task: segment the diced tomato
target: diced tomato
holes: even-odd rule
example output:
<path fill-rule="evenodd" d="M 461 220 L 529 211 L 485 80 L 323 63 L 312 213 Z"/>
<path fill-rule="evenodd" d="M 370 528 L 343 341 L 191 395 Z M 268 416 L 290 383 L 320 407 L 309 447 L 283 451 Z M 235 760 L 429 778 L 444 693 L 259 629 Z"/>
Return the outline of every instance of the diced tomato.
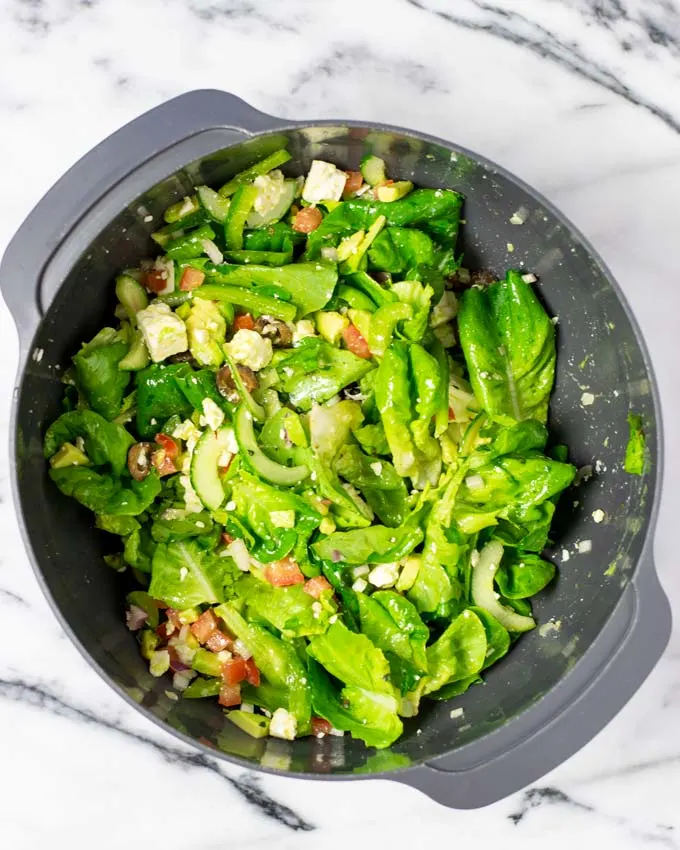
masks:
<path fill-rule="evenodd" d="M 324 576 L 317 576 L 310 579 L 304 584 L 303 589 L 305 592 L 316 599 L 320 598 L 322 592 L 326 591 L 331 589 L 331 585 Z"/>
<path fill-rule="evenodd" d="M 351 352 L 360 357 L 366 359 L 371 359 L 371 353 L 368 344 L 363 336 L 355 325 L 351 324 L 343 329 L 343 338 L 347 347 Z"/>
<path fill-rule="evenodd" d="M 222 678 L 226 684 L 233 685 L 240 683 L 246 679 L 248 671 L 246 661 L 238 655 L 222 663 Z"/>
<path fill-rule="evenodd" d="M 167 274 L 164 270 L 153 268 L 148 272 L 143 280 L 144 286 L 149 290 L 157 294 L 164 290 L 168 283 L 167 278 Z"/>
<path fill-rule="evenodd" d="M 213 632 L 217 629 L 218 621 L 211 608 L 202 613 L 195 622 L 191 624 L 191 632 L 201 644 L 204 644 Z"/>
<path fill-rule="evenodd" d="M 234 320 L 233 327 L 235 331 L 243 329 L 253 330 L 255 324 L 252 315 L 247 313 L 245 314 L 241 314 L 236 316 Z"/>
<path fill-rule="evenodd" d="M 222 533 L 222 542 L 226 545 L 227 545 L 231 544 L 234 540 L 235 539 L 232 535 L 225 531 L 225 532 Z"/>
<path fill-rule="evenodd" d="M 171 437 L 162 433 L 158 433 L 155 437 L 155 442 L 164 450 L 167 457 L 173 460 L 176 459 L 179 453 L 179 444 Z"/>
<path fill-rule="evenodd" d="M 151 454 L 152 465 L 158 470 L 160 477 L 173 474 L 178 471 L 176 466 L 172 458 L 168 456 L 164 449 L 161 448 Z"/>
<path fill-rule="evenodd" d="M 205 647 L 211 651 L 217 653 L 226 649 L 232 649 L 233 641 L 219 629 L 215 629 L 208 637 L 205 642 Z"/>
<path fill-rule="evenodd" d="M 260 673 L 252 657 L 246 661 L 246 680 L 251 686 L 258 687 L 260 684 Z"/>
<path fill-rule="evenodd" d="M 205 273 L 201 270 L 189 266 L 184 269 L 179 286 L 180 291 L 190 291 L 202 285 L 205 278 Z"/>
<path fill-rule="evenodd" d="M 332 727 L 328 721 L 320 717 L 312 717 L 311 720 L 312 730 L 312 734 L 316 736 L 321 736 L 330 734 Z"/>
<path fill-rule="evenodd" d="M 271 585 L 279 587 L 305 583 L 305 578 L 296 562 L 289 557 L 280 560 L 267 565 L 264 571 L 265 578 Z"/>
<path fill-rule="evenodd" d="M 315 207 L 304 207 L 296 214 L 291 227 L 296 231 L 302 233 L 310 233 L 317 229 L 321 223 L 323 218 L 321 211 Z"/>
<path fill-rule="evenodd" d="M 241 704 L 241 693 L 240 684 L 235 684 L 231 685 L 226 683 L 222 683 L 218 703 L 224 707 L 232 707 Z"/>
<path fill-rule="evenodd" d="M 214 742 L 204 736 L 199 736 L 197 739 L 198 741 L 206 746 L 210 747 L 213 749 L 217 749 L 217 748 Z"/>
<path fill-rule="evenodd" d="M 452 407 L 449 407 L 448 413 L 448 417 L 449 421 L 455 421 L 456 417 L 455 418 L 455 413 Z"/>
<path fill-rule="evenodd" d="M 363 178 L 361 172 L 355 171 L 348 171 L 345 186 L 343 192 L 343 196 L 346 198 L 353 196 L 361 187 L 363 183 Z"/>

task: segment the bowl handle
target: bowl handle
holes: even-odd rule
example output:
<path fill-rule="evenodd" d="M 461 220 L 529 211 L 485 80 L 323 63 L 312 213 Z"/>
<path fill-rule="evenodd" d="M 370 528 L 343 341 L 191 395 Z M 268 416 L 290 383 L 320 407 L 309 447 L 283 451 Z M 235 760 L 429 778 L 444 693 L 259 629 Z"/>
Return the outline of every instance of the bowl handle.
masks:
<path fill-rule="evenodd" d="M 448 807 L 464 809 L 482 807 L 518 791 L 547 773 L 579 750 L 614 717 L 642 684 L 658 661 L 670 637 L 672 622 L 669 602 L 659 582 L 649 550 L 635 577 L 627 587 L 614 613 L 595 643 L 560 683 L 533 707 L 487 738 L 394 777 L 385 776 L 419 789 L 431 798 Z"/>
<path fill-rule="evenodd" d="M 223 129 L 224 147 L 241 142 L 253 134 L 274 129 L 287 123 L 254 109 L 236 96 L 218 90 L 198 90 L 181 95 L 141 115 L 107 138 L 72 166 L 38 203 L 10 242 L 0 263 L 0 289 L 16 323 L 21 347 L 20 365 L 42 317 L 38 297 L 42 268 L 60 244 L 90 207 L 130 173 L 162 151 L 203 130 L 218 128 Z"/>

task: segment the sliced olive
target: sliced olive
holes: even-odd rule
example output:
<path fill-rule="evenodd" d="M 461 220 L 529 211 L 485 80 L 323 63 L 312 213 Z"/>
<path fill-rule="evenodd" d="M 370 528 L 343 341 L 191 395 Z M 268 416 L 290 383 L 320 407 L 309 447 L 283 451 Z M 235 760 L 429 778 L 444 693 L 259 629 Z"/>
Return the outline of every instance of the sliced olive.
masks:
<path fill-rule="evenodd" d="M 173 364 L 188 363 L 195 368 L 199 368 L 199 364 L 195 359 L 191 351 L 187 350 L 173 355 L 167 358 L 167 362 Z"/>
<path fill-rule="evenodd" d="M 274 346 L 289 347 L 292 343 L 292 334 L 291 330 L 286 323 L 268 316 L 262 315 L 255 322 L 254 329 L 264 337 L 269 338 Z"/>
<path fill-rule="evenodd" d="M 129 449 L 128 456 L 128 467 L 130 474 L 134 480 L 140 481 L 146 478 L 151 468 L 151 455 L 155 447 L 151 442 L 140 442 L 135 444 Z"/>
<path fill-rule="evenodd" d="M 231 402 L 237 404 L 240 400 L 240 396 L 236 386 L 229 366 L 225 365 L 216 372 L 216 386 L 221 395 Z M 248 392 L 252 392 L 258 388 L 259 383 L 256 373 L 248 367 L 243 365 L 238 365 L 237 368 L 244 386 Z"/>

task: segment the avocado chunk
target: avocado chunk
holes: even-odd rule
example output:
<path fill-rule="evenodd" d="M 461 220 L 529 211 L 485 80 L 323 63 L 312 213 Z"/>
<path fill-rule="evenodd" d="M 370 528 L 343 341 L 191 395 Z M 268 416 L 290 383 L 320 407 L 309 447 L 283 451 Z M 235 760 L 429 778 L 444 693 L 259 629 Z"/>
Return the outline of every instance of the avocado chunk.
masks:
<path fill-rule="evenodd" d="M 316 314 L 315 319 L 317 329 L 320 335 L 330 343 L 334 345 L 338 342 L 344 330 L 349 324 L 349 320 L 344 316 L 337 312 L 331 311 L 323 311 Z"/>
<path fill-rule="evenodd" d="M 263 716 L 239 710 L 234 710 L 227 713 L 226 715 L 229 720 L 253 738 L 259 738 L 266 737 L 269 733 L 269 729 L 270 723 L 269 719 Z"/>
<path fill-rule="evenodd" d="M 403 198 L 413 190 L 413 183 L 410 181 L 400 181 L 387 185 L 379 186 L 377 190 L 378 200 L 382 202 L 393 202 Z"/>
<path fill-rule="evenodd" d="M 63 468 L 71 466 L 85 466 L 90 465 L 90 460 L 84 452 L 71 443 L 65 442 L 58 451 L 54 454 L 50 460 L 50 465 L 54 468 Z"/>

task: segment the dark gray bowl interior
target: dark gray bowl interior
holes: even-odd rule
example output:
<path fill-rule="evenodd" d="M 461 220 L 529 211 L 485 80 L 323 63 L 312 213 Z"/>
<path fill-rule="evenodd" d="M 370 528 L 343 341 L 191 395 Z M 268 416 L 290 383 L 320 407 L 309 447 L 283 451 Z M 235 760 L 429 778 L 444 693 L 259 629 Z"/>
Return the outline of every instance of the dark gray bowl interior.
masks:
<path fill-rule="evenodd" d="M 652 458 L 656 457 L 654 411 L 649 375 L 634 331 L 609 276 L 570 225 L 514 179 L 456 149 L 405 134 L 355 127 L 318 125 L 260 137 L 223 151 L 216 131 L 214 141 L 195 140 L 203 156 L 96 223 L 97 238 L 77 257 L 57 253 L 41 280 L 41 304 L 49 309 L 34 341 L 45 352 L 39 363 L 29 357 L 18 404 L 19 494 L 28 534 L 45 583 L 72 635 L 108 679 L 134 699 L 151 717 L 249 764 L 311 774 L 371 773 L 417 763 L 470 744 L 523 712 L 562 679 L 595 640 L 614 609 L 637 562 L 647 528 L 654 489 L 655 463 L 644 477 L 629 476 L 622 468 L 627 435 L 626 416 L 631 409 L 645 416 Z M 101 557 L 117 541 L 93 528 L 91 513 L 60 494 L 48 479 L 40 447 L 45 426 L 57 416 L 62 387 L 58 379 L 79 345 L 110 320 L 114 277 L 119 269 L 155 252 L 149 236 L 167 206 L 201 183 L 220 184 L 238 170 L 287 142 L 294 159 L 284 169 L 292 175 L 304 172 L 313 158 L 324 158 L 353 169 L 368 150 L 386 158 L 390 174 L 425 186 L 457 188 L 467 196 L 462 244 L 468 268 L 487 268 L 502 276 L 509 265 L 540 275 L 539 290 L 551 314 L 558 317 L 558 379 L 552 403 L 552 428 L 557 441 L 567 442 L 576 465 L 593 464 L 598 471 L 588 483 L 564 495 L 554 530 L 560 577 L 536 605 L 539 621 L 560 620 L 561 630 L 548 637 L 532 631 L 488 674 L 486 686 L 473 689 L 455 702 L 466 710 L 463 727 L 450 720 L 450 704 L 426 704 L 420 716 L 406 724 L 405 734 L 389 753 L 376 754 L 349 737 L 284 741 L 254 741 L 227 722 L 213 701 L 173 701 L 165 695 L 170 681 L 152 679 L 123 620 L 123 599 L 128 581 L 103 565 Z M 522 226 L 511 225 L 509 218 L 522 207 L 527 220 Z M 593 541 L 589 554 L 574 554 L 577 541 Z M 143 165 L 137 175 L 139 191 L 150 183 Z M 607 521 L 596 525 L 591 515 L 596 508 L 606 511 Z M 594 405 L 582 406 L 583 391 L 595 395 Z M 148 210 L 156 224 L 143 222 Z M 561 564 L 563 549 L 571 555 Z"/>

